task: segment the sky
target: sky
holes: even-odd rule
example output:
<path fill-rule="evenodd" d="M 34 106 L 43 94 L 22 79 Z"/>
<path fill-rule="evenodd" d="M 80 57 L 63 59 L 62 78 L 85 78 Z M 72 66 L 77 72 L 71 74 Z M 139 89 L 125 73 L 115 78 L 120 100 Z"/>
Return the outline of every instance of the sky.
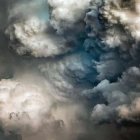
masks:
<path fill-rule="evenodd" d="M 0 140 L 135 140 L 140 139 L 140 71 L 140 18 L 140 0 L 49 0 L 0 0 L 0 93 Z"/>

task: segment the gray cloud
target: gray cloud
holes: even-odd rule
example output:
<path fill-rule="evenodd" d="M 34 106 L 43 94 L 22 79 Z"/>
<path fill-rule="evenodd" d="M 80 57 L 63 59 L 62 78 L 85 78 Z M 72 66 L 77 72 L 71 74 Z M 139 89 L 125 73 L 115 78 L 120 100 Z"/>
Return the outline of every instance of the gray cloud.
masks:
<path fill-rule="evenodd" d="M 108 139 L 125 140 L 139 139 L 140 98 L 139 93 L 140 67 L 139 69 L 139 16 L 139 0 L 122 1 L 108 0 L 85 0 L 81 1 L 71 0 L 67 1 L 61 0 L 43 0 L 39 1 L 35 0 L 6 1 L 2 0 L 0 8 L 0 17 L 1 21 L 0 26 L 0 114 L 0 137 L 3 140 L 11 139 L 16 140 L 28 140 L 49 139 L 58 140 L 62 139 L 69 140 L 85 140 L 89 139 L 102 140 Z"/>

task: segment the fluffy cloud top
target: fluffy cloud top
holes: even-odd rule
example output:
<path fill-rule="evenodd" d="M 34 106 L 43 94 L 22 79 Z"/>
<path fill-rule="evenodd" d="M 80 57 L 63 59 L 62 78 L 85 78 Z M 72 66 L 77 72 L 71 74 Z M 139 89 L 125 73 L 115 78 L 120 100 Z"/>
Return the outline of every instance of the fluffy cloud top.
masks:
<path fill-rule="evenodd" d="M 66 28 L 71 27 L 72 25 L 78 21 L 80 20 L 78 19 L 82 19 L 85 13 L 85 11 L 90 5 L 91 0 L 81 0 L 77 1 L 73 0 L 66 1 L 62 0 L 48 0 L 48 2 L 52 9 L 51 20 L 51 24 L 57 29 L 61 28 L 59 27 Z"/>
<path fill-rule="evenodd" d="M 74 47 L 69 44 L 68 44 L 66 39 L 64 37 L 55 35 L 51 33 L 47 33 L 48 28 L 46 24 L 46 22 L 41 21 L 37 18 L 35 17 L 31 17 L 31 18 L 24 21 L 19 22 L 15 23 L 9 27 L 6 31 L 6 34 L 8 34 L 10 38 L 11 42 L 10 45 L 11 45 L 13 49 L 15 49 L 18 54 L 21 55 L 28 53 L 31 53 L 33 56 L 38 57 L 51 57 L 57 55 L 63 54 L 67 52 L 73 48 Z"/>

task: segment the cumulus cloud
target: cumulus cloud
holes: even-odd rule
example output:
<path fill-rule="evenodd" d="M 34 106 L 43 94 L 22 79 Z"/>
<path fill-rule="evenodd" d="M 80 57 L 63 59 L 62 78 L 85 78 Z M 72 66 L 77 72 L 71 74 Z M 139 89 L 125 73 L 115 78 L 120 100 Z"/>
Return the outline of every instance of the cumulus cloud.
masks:
<path fill-rule="evenodd" d="M 40 86 L 38 86 L 32 83 L 33 84 L 27 84 L 13 80 L 4 80 L 4 79 L 0 81 L 0 117 L 1 127 L 7 136 L 11 136 L 12 139 L 12 134 L 18 135 L 22 137 L 23 140 L 33 139 L 37 140 L 42 137 L 44 139 L 52 138 L 58 140 L 64 138 L 68 140 L 71 139 L 77 139 L 83 132 L 87 133 L 83 126 L 84 126 L 84 124 L 82 120 L 78 119 L 80 117 L 84 119 L 87 116 L 85 108 L 80 102 L 76 102 L 71 100 L 63 100 L 59 98 L 59 100 L 50 94 Z M 80 128 L 77 127 L 82 127 Z"/>
<path fill-rule="evenodd" d="M 86 82 L 87 85 L 93 82 L 93 84 L 96 76 L 94 73 L 94 69 L 92 68 L 92 64 L 90 60 L 89 61 L 89 57 L 86 53 L 82 53 L 80 52 L 78 53 L 72 54 L 60 59 L 51 61 L 41 65 L 39 67 L 40 70 L 49 82 L 57 89 L 59 94 L 65 97 L 65 96 L 72 97 L 77 96 L 83 88 L 83 84 L 85 84 Z"/>
<path fill-rule="evenodd" d="M 90 27 L 90 30 L 88 30 L 88 35 L 92 37 L 95 37 L 93 36 L 100 38 L 101 42 L 111 48 L 119 47 L 124 51 L 129 50 L 130 48 L 138 47 L 137 41 L 138 43 L 139 39 L 139 1 L 132 0 L 128 1 L 124 1 L 120 0 L 121 1 L 106 0 L 101 1 L 93 2 L 93 6 L 89 12 L 86 15 L 85 21 L 87 25 L 87 27 Z"/>
<path fill-rule="evenodd" d="M 48 28 L 45 22 L 41 22 L 37 17 L 32 17 L 24 21 L 20 20 L 22 21 L 15 23 L 12 25 L 10 25 L 6 31 L 6 34 L 8 34 L 11 42 L 10 45 L 19 55 L 22 55 L 27 53 L 31 53 L 33 56 L 38 57 L 46 57 L 58 55 L 63 54 L 67 52 L 73 48 L 74 47 L 67 43 L 67 41 L 64 37 L 55 35 L 47 33 Z"/>
<path fill-rule="evenodd" d="M 7 6 L 8 8 L 7 12 L 9 13 L 8 15 L 8 19 L 7 24 L 10 24 L 9 25 L 5 31 L 10 40 L 10 45 L 17 53 L 21 55 L 29 53 L 34 56 L 37 57 L 50 57 L 63 54 L 66 53 L 75 48 L 75 43 L 74 39 L 71 38 L 73 37 L 66 37 L 69 35 L 61 36 L 63 35 L 58 35 L 54 29 L 53 28 L 55 27 L 50 24 L 50 15 L 49 4 L 47 4 L 47 1 L 39 1 L 41 2 L 35 1 L 31 1 L 27 3 L 25 0 L 17 2 L 17 1 L 11 3 L 10 1 L 8 4 L 10 6 Z M 25 12 L 24 8 L 29 9 Z"/>
<path fill-rule="evenodd" d="M 132 37 L 133 37 L 138 40 L 140 36 L 139 31 L 140 30 L 139 23 L 139 19 L 140 21 L 139 17 L 140 11 L 139 12 L 140 7 L 139 9 L 140 3 L 139 5 L 140 1 L 138 0 L 130 0 L 129 2 L 125 2 L 120 0 L 119 2 L 109 1 L 107 5 L 105 5 L 104 9 L 105 9 L 104 13 L 105 17 L 107 17 L 110 22 L 115 23 L 119 23 L 119 22 L 123 25 L 124 25 L 126 30 L 130 31 Z"/>
<path fill-rule="evenodd" d="M 31 140 L 46 139 L 58 140 L 63 139 L 67 140 L 92 139 L 99 140 L 108 139 L 112 140 L 114 137 L 118 140 L 126 139 L 130 140 L 139 138 L 137 127 L 139 127 L 140 110 L 139 79 L 140 81 L 139 48 L 139 10 L 140 12 L 139 0 L 132 0 L 128 1 L 118 0 L 85 0 L 81 1 L 71 0 L 67 1 L 61 0 L 32 0 L 28 1 L 24 0 L 20 0 L 6 1 L 2 0 L 2 6 L 0 6 L 0 18 L 2 21 L 0 25 L 0 79 L 0 118 L 2 133 L 7 132 L 9 137 L 13 134 L 17 136 L 15 139 Z"/>
<path fill-rule="evenodd" d="M 42 93 L 41 89 L 39 87 L 35 86 L 24 85 L 21 83 L 11 80 L 2 80 L 0 83 L 0 97 L 1 107 L 0 112 L 1 116 L 0 119 L 3 129 L 8 132 L 9 131 L 24 131 L 28 132 L 29 130 L 31 131 L 35 131 L 41 126 L 42 122 L 44 119 L 44 114 L 45 116 L 48 112 L 51 105 L 51 102 L 49 98 L 45 97 L 46 95 Z M 43 117 L 38 117 L 41 115 Z"/>
<path fill-rule="evenodd" d="M 106 104 L 97 104 L 94 108 L 92 113 L 93 119 L 100 121 L 111 121 L 116 120 L 114 121 L 125 120 L 136 121 L 139 117 L 139 79 L 140 73 L 139 68 L 133 67 L 131 67 L 128 71 L 123 74 L 122 79 L 118 80 L 118 82 L 110 83 L 106 80 L 103 81 L 92 90 L 91 93 L 96 93 L 101 92 L 107 102 Z"/>
<path fill-rule="evenodd" d="M 61 28 L 67 28 L 73 26 L 73 24 L 80 20 L 81 19 L 83 19 L 85 12 L 88 8 L 90 5 L 91 0 L 82 0 L 78 1 L 72 0 L 67 1 L 61 0 L 48 0 L 48 2 L 52 9 L 51 19 L 51 23 L 54 27 L 55 28 L 58 30 Z"/>
<path fill-rule="evenodd" d="M 140 105 L 140 98 L 138 97 L 135 99 L 134 99 L 130 105 L 123 105 L 119 106 L 118 111 L 119 111 L 119 115 L 121 118 L 122 119 L 126 119 L 131 121 L 138 122 L 139 120 L 140 107 L 139 103 Z"/>

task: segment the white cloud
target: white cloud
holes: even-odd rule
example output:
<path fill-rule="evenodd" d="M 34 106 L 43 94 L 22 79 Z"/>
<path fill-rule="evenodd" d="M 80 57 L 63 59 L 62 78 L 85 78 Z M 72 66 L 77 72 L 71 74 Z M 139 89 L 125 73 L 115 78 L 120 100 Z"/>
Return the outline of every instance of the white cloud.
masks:
<path fill-rule="evenodd" d="M 78 21 L 79 21 L 79 19 L 83 18 L 83 17 L 85 13 L 85 11 L 90 5 L 91 0 L 78 0 L 80 1 L 72 0 L 67 1 L 65 0 L 48 0 L 49 5 L 52 7 L 51 22 L 54 27 L 58 30 L 60 29 L 61 31 L 60 27 L 63 28 L 67 28 L 73 26 L 74 23 Z"/>
<path fill-rule="evenodd" d="M 10 80 L 4 80 L 0 81 L 0 121 L 4 130 L 8 132 L 9 131 L 21 131 L 26 132 L 30 131 L 32 132 L 37 131 L 43 124 L 43 120 L 45 123 L 45 119 L 44 115 L 46 116 L 51 106 L 51 101 L 49 97 L 44 94 L 40 87 L 33 85 L 25 85 L 16 81 Z"/>
<path fill-rule="evenodd" d="M 64 37 L 60 36 L 50 33 L 47 32 L 48 28 L 49 28 L 46 24 L 46 22 L 40 20 L 39 18 L 35 17 L 29 17 L 31 18 L 24 20 L 26 21 L 21 20 L 21 21 L 10 25 L 6 31 L 6 34 L 9 35 L 9 36 L 11 43 L 10 43 L 13 49 L 20 55 L 26 54 L 27 53 L 31 53 L 33 56 L 38 57 L 54 57 L 52 56 L 63 54 L 67 52 L 73 48 L 75 46 L 70 46 L 67 42 L 67 41 Z"/>

